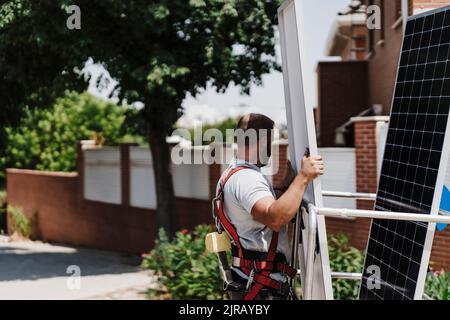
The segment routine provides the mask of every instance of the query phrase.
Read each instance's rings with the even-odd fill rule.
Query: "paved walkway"
[[[120,299],[145,299],[145,291],[154,285],[154,281],[147,271],[142,271],[139,266],[141,260],[138,256],[125,255],[117,253],[60,245],[53,245],[37,242],[7,242],[8,238],[0,236],[0,299]],[[76,277],[76,271],[80,271],[80,277]]]

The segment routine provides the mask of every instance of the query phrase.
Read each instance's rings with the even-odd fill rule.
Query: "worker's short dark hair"
[[[239,133],[245,133],[250,130],[255,130],[258,141],[260,138],[260,133],[265,131],[268,137],[274,128],[274,121],[265,115],[254,113],[243,115],[238,122],[237,127],[237,137],[239,141]],[[246,148],[249,144],[249,141],[245,138],[245,144]]]
[[[268,117],[261,114],[251,113],[245,115],[241,117],[237,125],[237,129],[241,129],[245,131],[249,129],[253,129],[258,130],[262,129],[271,130],[274,128],[274,121],[272,120]]]

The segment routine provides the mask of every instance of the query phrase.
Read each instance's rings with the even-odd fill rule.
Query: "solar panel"
[[[410,18],[407,22],[398,71],[384,156],[374,210],[428,214],[438,214],[438,204],[442,190],[443,174],[439,175],[446,166],[449,150],[446,136],[450,102],[450,6]],[[421,298],[428,265],[435,225],[428,223],[373,219],[370,232],[359,299],[380,300],[407,300]]]

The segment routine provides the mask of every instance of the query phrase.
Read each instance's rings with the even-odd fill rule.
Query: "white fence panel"
[[[84,172],[84,198],[90,200],[117,204],[121,204],[121,182],[120,159],[120,152],[118,148],[110,148],[107,147],[99,149],[84,150],[84,161],[85,165]]]
[[[132,206],[152,209],[156,209],[157,204],[155,186],[155,180],[153,163],[150,151],[147,148],[133,147],[130,150],[130,161],[131,165],[130,176],[130,202]],[[203,200],[209,200],[209,168],[207,164],[180,164],[171,166],[173,178],[175,196],[178,197]],[[201,153],[201,150],[194,151]]]
[[[84,195],[86,199],[117,204],[121,204],[121,191],[120,152],[119,148],[102,148],[84,151],[85,163]],[[150,151],[146,148],[130,147],[130,205],[136,207],[156,209],[157,203],[156,199],[154,171]],[[322,183],[323,190],[356,192],[355,161],[355,151],[351,148],[322,148],[319,152],[324,158],[326,170]],[[179,197],[203,200],[209,200],[209,168],[207,164],[181,164],[172,166],[172,170],[174,182],[175,195]],[[344,208],[355,208],[355,200],[325,198],[325,206]],[[191,152],[202,152],[200,149]]]
[[[377,125],[376,129],[377,135],[377,178],[378,180],[381,173],[381,168],[384,155],[385,146],[387,138],[388,129],[389,127],[389,123],[383,122],[378,122]]]
[[[131,147],[130,150],[130,202],[131,206],[152,209],[156,209],[157,204],[156,197],[155,181],[153,165],[149,148]]]
[[[319,154],[323,156],[325,167],[325,173],[322,179],[322,189],[328,191],[356,192],[356,160],[354,148],[319,148]],[[352,209],[356,208],[356,201],[352,199],[344,199],[324,197],[324,206],[336,208],[345,208]]]
[[[201,164],[186,164],[172,165],[172,170],[174,185],[174,189],[176,197],[189,198],[203,200],[209,200],[209,166],[203,163]],[[205,149],[202,148],[187,150],[192,152],[192,159],[203,159],[203,152],[209,152]]]

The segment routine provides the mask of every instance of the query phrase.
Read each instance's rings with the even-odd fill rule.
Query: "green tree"
[[[207,123],[202,125],[201,130],[202,133],[210,129],[215,129],[219,130],[222,134],[224,140],[227,136],[227,130],[232,129],[236,129],[239,119],[237,118],[228,118],[224,120],[216,123]],[[197,129],[192,129],[191,127],[190,132],[191,141],[194,145],[195,141],[195,130],[199,130]],[[202,140],[201,142],[203,145],[207,145],[212,143],[215,141],[206,141]]]
[[[77,35],[64,28],[66,17],[62,14],[64,6],[73,1],[52,1],[8,0],[1,2],[0,7],[0,128],[0,144],[5,142],[5,126],[13,124],[17,124],[25,108],[43,107],[51,105],[55,98],[61,96],[68,89],[83,91],[86,87],[86,79],[80,76],[79,68],[86,59],[71,49]]]
[[[116,145],[126,133],[124,122],[126,115],[126,107],[120,108],[114,103],[104,101],[94,97],[87,93],[80,94],[74,93],[67,93],[64,98],[59,98],[51,108],[43,109],[26,110],[18,127],[10,127],[6,129],[8,140],[5,156],[2,162],[3,167],[9,167],[56,171],[75,171],[77,154],[76,147],[79,140],[96,139],[100,144]]]
[[[20,7],[2,21],[7,27],[0,26],[0,34],[6,31],[8,35],[0,37],[0,66],[5,58],[2,54],[5,39],[7,49],[29,50],[29,59],[39,66],[41,60],[50,61],[44,54],[34,57],[31,53],[35,45],[51,54],[58,53],[57,61],[62,63],[59,76],[73,73],[73,67],[82,67],[81,62],[91,56],[95,62],[103,64],[114,79],[118,81],[119,98],[130,103],[141,102],[145,105],[140,114],[141,130],[148,139],[154,163],[159,224],[171,235],[175,229],[175,203],[171,173],[169,169],[170,155],[165,139],[182,113],[181,104],[187,93],[195,95],[210,84],[223,93],[231,82],[242,87],[243,92],[248,92],[252,83],[260,84],[262,75],[276,68],[274,28],[279,0],[165,0],[156,1],[82,0],[77,1],[59,0],[50,1],[12,0],[7,3]],[[65,9],[68,4],[77,4],[82,10],[81,30],[66,30],[67,15]],[[13,60],[12,72],[21,72],[19,63]],[[47,77],[56,78],[53,72]]]

